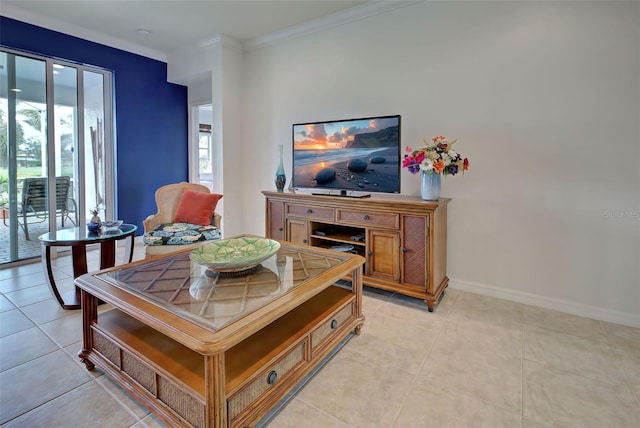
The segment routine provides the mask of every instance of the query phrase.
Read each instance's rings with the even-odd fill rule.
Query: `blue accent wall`
[[[166,63],[5,17],[0,17],[0,44],[5,47],[98,67],[112,71],[114,82],[116,153],[116,174],[117,218],[137,225],[141,235],[143,218],[156,212],[155,190],[165,184],[188,180],[188,101],[187,87],[167,82],[167,67]]]

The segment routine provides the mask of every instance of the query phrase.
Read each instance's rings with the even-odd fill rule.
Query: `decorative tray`
[[[280,243],[271,239],[255,237],[241,237],[239,238],[223,239],[210,242],[192,250],[189,256],[191,260],[213,271],[227,273],[249,271],[274,254],[280,249]]]
[[[103,221],[101,224],[102,233],[109,232],[119,231],[120,226],[123,224],[123,220],[115,220],[113,221]]]

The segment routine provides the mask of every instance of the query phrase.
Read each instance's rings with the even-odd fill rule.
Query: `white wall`
[[[212,74],[212,96],[213,114],[212,135],[213,181],[213,192],[225,195],[215,210],[222,214],[222,230],[225,237],[239,234],[243,232],[243,201],[242,196],[245,176],[244,171],[242,135],[242,78],[243,60],[240,46],[232,39],[223,37],[221,41],[213,47],[214,60]]]
[[[457,149],[472,162],[468,174],[444,179],[443,196],[453,198],[449,206],[448,270],[451,286],[629,325],[640,325],[640,4],[603,2],[424,2],[244,53],[242,136],[242,159],[235,160],[233,176],[244,184],[235,197],[242,198],[244,232],[264,234],[264,200],[259,190],[274,189],[273,179],[278,159],[277,144],[285,143],[287,175],[291,176],[291,123],[401,113],[403,145],[418,145],[424,136],[443,135],[460,140]],[[402,194],[418,194],[418,178],[403,171]]]

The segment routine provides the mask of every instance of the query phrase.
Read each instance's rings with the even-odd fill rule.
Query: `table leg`
[[[49,286],[50,290],[62,308],[67,310],[80,308],[79,288],[74,286],[74,290],[61,294],[57,287],[53,273],[51,262],[51,246],[43,245],[42,250],[42,261],[44,269],[46,273],[45,277]],[[74,278],[77,277],[76,272],[76,247],[72,248],[73,260]],[[86,257],[83,246],[82,251],[82,257],[84,260],[84,270],[86,274]]]
[[[130,243],[129,245],[125,247],[125,254],[124,259],[125,263],[130,263],[132,262],[133,254],[135,243],[135,236],[136,235],[132,234],[129,237]]]
[[[100,269],[103,269],[115,266],[115,240],[109,240],[101,242],[100,247]]]
[[[93,370],[94,364],[87,358],[89,355],[93,346],[93,337],[91,327],[91,325],[97,321],[97,309],[98,299],[93,296],[84,290],[81,290],[81,294],[83,318],[83,348],[78,353],[82,363],[84,363],[88,370]]]

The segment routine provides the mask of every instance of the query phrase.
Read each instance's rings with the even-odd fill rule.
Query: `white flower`
[[[429,171],[433,170],[433,163],[429,158],[425,158],[425,159],[420,165],[420,169],[424,171]]]
[[[453,159],[457,158],[458,155],[456,151],[452,150],[449,150],[448,152],[448,156],[449,155],[451,159]]]
[[[443,154],[441,156],[443,161],[446,167],[447,166],[451,163],[451,157],[446,153],[442,153]]]

